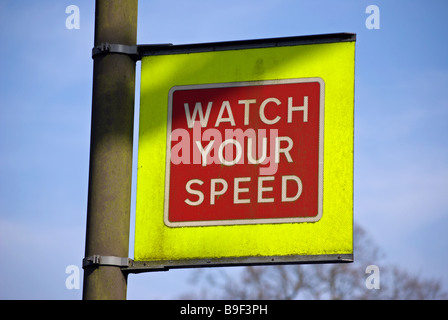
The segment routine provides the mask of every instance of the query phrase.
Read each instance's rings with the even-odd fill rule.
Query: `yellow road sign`
[[[332,261],[351,261],[353,252],[353,158],[355,34],[332,34],[325,35],[172,46],[147,51],[142,59],[136,216],[134,261],[150,268],[163,268],[190,266]]]

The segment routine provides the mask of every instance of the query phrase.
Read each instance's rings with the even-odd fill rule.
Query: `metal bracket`
[[[136,59],[140,58],[138,51],[137,45],[129,45],[117,44],[101,43],[100,45],[93,48],[92,51],[92,59],[93,59],[98,55],[112,53],[124,54],[132,57]]]
[[[132,260],[128,258],[112,256],[108,256],[92,255],[94,256],[90,256],[83,259],[83,268],[90,266],[110,266],[123,267],[127,267],[131,264]]]
[[[107,54],[112,53],[119,54],[123,54],[127,55],[136,60],[140,60],[142,56],[139,49],[148,50],[156,50],[161,48],[165,48],[172,45],[171,43],[163,44],[138,45],[127,45],[119,44],[101,43],[100,45],[93,48],[92,51],[92,60],[99,55]]]

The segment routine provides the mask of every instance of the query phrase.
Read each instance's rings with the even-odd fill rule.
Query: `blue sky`
[[[355,220],[362,225],[385,254],[386,260],[408,270],[441,280],[448,291],[446,268],[448,262],[448,129],[448,95],[445,88],[448,83],[448,45],[446,41],[448,2],[441,0],[424,1],[302,0],[229,0],[221,1],[139,0],[138,43],[192,43],[342,32],[357,33],[355,88],[355,187],[354,208]],[[80,269],[84,251],[87,198],[92,74],[91,49],[93,45],[94,1],[24,1],[0,0],[0,252],[2,259],[0,266],[0,299],[80,299],[82,290],[68,290],[65,285],[67,265],[77,265]],[[175,298],[193,289],[188,281],[193,270],[172,270],[167,272],[129,275],[128,299],[155,298]],[[380,10],[380,30],[370,30],[365,27],[366,6],[376,4]],[[74,4],[80,8],[80,29],[66,29],[66,6]],[[137,81],[136,107],[139,102]],[[134,253],[131,239],[130,257]],[[136,122],[135,138],[139,130]],[[134,204],[131,209],[134,220]]]

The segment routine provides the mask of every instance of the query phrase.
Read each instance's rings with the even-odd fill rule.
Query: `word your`
[[[68,7],[67,5],[65,12],[66,14],[70,14],[66,19],[65,24],[67,29],[71,30],[72,29],[80,29],[80,11],[78,6],[74,5],[69,5]]]
[[[366,9],[365,14],[370,14],[367,18],[365,22],[365,24],[366,28],[370,30],[375,29],[380,29],[380,11],[378,6],[374,5],[368,5]]]
[[[73,290],[73,289],[77,290],[80,289],[80,271],[78,266],[74,265],[70,265],[66,267],[65,273],[70,275],[66,277],[65,285],[68,290]]]
[[[375,265],[369,265],[368,267],[367,265],[365,272],[366,274],[370,274],[367,278],[365,282],[366,288],[370,290],[373,289],[380,289],[380,274],[379,267]]]
[[[261,175],[275,174],[280,162],[280,155],[283,154],[288,163],[293,161],[290,152],[293,146],[293,140],[287,136],[278,136],[278,129],[269,129],[269,140],[266,129],[259,129],[256,131],[251,128],[245,130],[239,129],[225,129],[224,139],[219,130],[211,128],[207,129],[202,132],[198,121],[194,123],[192,139],[187,130],[179,128],[173,130],[171,137],[172,141],[180,141],[171,148],[171,163],[176,165],[181,163],[186,164],[190,164],[192,155],[192,164],[202,164],[204,167],[210,164],[221,164],[227,166],[232,166],[236,164],[244,164],[246,159],[248,164],[260,164],[269,166],[260,166],[259,170]],[[190,143],[194,140],[194,144]],[[234,156],[234,148],[236,152]]]

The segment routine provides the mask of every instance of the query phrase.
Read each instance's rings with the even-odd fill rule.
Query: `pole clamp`
[[[117,54],[123,54],[127,55],[136,60],[140,60],[142,57],[142,52],[155,51],[162,49],[165,49],[173,44],[169,43],[153,44],[145,45],[127,45],[119,44],[101,43],[100,45],[93,48],[92,51],[92,59],[98,56],[112,53]]]
[[[90,266],[114,266],[124,268],[122,267],[127,267],[131,264],[132,260],[130,258],[111,256],[92,255],[83,259],[83,265],[82,263],[83,268]]]
[[[93,48],[92,51],[92,59],[99,55],[112,53],[123,54],[127,55],[137,60],[140,59],[140,54],[139,54],[137,45],[127,45],[119,44],[101,43],[100,45]]]

